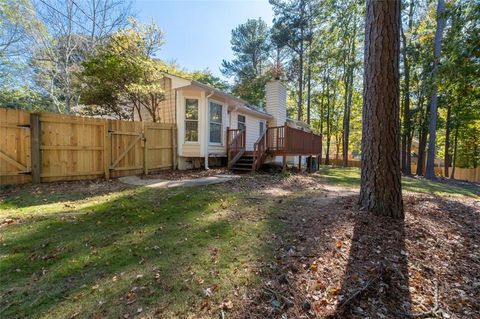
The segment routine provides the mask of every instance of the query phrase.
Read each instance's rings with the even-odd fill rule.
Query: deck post
[[[287,122],[284,123],[284,127],[283,148],[283,166],[282,171],[285,172],[287,168],[287,134],[288,129]],[[278,137],[278,132],[277,135]]]
[[[301,163],[302,157],[303,156],[299,155],[299,160],[298,167],[300,173],[301,171]]]
[[[227,126],[226,138],[227,142],[226,143],[227,159],[227,166],[229,170],[230,168],[230,155],[229,146],[230,142],[229,137],[229,127]]]
[[[40,114],[36,113],[30,113],[30,126],[31,148],[31,163],[32,183],[36,184],[41,182],[41,153],[40,149],[41,143],[41,127]]]

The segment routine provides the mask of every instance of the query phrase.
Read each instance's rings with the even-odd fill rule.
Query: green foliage
[[[230,61],[223,60],[221,72],[226,76],[234,77],[234,84],[232,88],[232,93],[257,106],[265,102],[265,84],[270,77],[268,72],[272,64],[269,58],[271,48],[270,39],[270,30],[263,20],[260,18],[256,20],[250,19],[245,23],[240,25],[232,31],[231,46],[234,53],[234,60]]]
[[[132,118],[135,111],[139,112],[141,107],[145,107],[152,116],[154,122],[158,120],[157,111],[158,105],[164,98],[164,93],[160,81],[163,76],[163,64],[159,61],[154,60],[150,57],[157,52],[163,43],[163,33],[155,24],[147,25],[140,24],[134,20],[130,20],[130,27],[115,33],[110,37],[106,45],[98,50],[98,52],[83,63],[83,70],[79,75],[82,85],[82,103],[86,105],[82,110],[83,114],[94,115],[107,115],[122,119]]]
[[[36,91],[26,86],[22,87],[14,88],[9,89],[5,88],[0,89],[0,107],[5,107],[10,108],[27,110],[32,111],[54,111],[54,106],[52,101],[46,96],[42,95]]]

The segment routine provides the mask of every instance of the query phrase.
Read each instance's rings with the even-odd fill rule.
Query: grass
[[[402,177],[402,189],[407,191],[442,196],[463,196],[476,197],[480,196],[480,186],[470,183],[460,186],[454,185],[446,181],[432,181],[421,178],[407,177]],[[333,185],[351,188],[356,188],[360,187],[360,169],[356,168],[338,168],[322,166],[317,174],[323,180]]]
[[[258,207],[245,204],[247,194],[238,193],[236,197],[220,186],[161,190],[139,188],[118,191],[91,198],[80,198],[76,195],[61,196],[57,193],[34,197],[21,194],[4,200],[0,205],[1,217],[14,217],[17,222],[2,229],[1,240],[0,275],[1,281],[0,318],[29,317],[44,318],[93,317],[121,317],[138,313],[155,315],[160,310],[165,317],[175,317],[208,308],[204,290],[209,289],[213,291],[212,303],[217,304],[233,295],[237,287],[248,287],[257,283],[255,266],[259,258],[268,258],[271,253],[266,246],[275,225],[269,219],[255,218]],[[24,199],[30,200],[28,205],[24,205]]]
[[[0,222],[9,220],[12,224],[0,226],[0,318],[62,318],[131,317],[138,314],[148,317],[213,317],[218,315],[218,306],[221,302],[238,299],[243,293],[260,284],[259,263],[270,261],[273,256],[273,235],[282,231],[282,225],[276,214],[295,196],[314,196],[306,190],[290,194],[286,201],[263,194],[259,196],[254,189],[233,192],[225,185],[187,188],[159,189],[113,187],[103,181],[91,192],[80,184],[66,183],[56,187],[47,185],[23,187],[0,197]],[[467,188],[412,178],[403,178],[402,182],[405,190],[438,195],[461,196],[474,196],[480,190],[474,186]],[[323,167],[315,176],[333,185],[358,188],[360,179],[359,170]]]

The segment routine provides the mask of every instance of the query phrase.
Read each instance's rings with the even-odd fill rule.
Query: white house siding
[[[251,115],[245,114],[241,114],[246,116],[246,150],[249,151],[253,151],[254,147],[254,145],[257,141],[260,135],[260,122],[264,122],[264,129],[265,127],[265,120],[259,118]]]
[[[229,113],[229,125],[228,125],[230,129],[237,129],[238,127],[238,112],[233,110],[230,112]]]

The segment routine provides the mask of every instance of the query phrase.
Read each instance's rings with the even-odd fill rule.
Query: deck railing
[[[252,166],[252,170],[257,170],[266,158],[268,149],[267,144],[267,135],[268,129],[261,134],[261,135],[257,141],[254,145],[254,150],[253,154],[254,156],[254,160]]]
[[[245,129],[231,129],[227,128],[227,146],[228,166],[229,170],[235,162],[242,156],[245,151],[246,133]]]
[[[316,155],[321,153],[321,148],[322,136],[284,125],[284,126],[269,127],[267,130],[267,152],[277,153],[277,155],[283,155],[280,153],[286,153],[286,155]]]
[[[254,162],[251,169],[255,170],[258,169],[263,163],[268,155],[276,156],[309,155],[320,155],[322,148],[322,136],[284,125],[285,126],[280,126],[268,127],[266,131],[257,141],[254,145]]]
[[[307,132],[301,130],[286,126],[287,133],[286,135],[287,137],[285,145],[286,145],[286,151],[287,155],[314,155],[321,154],[321,150],[322,136]]]

